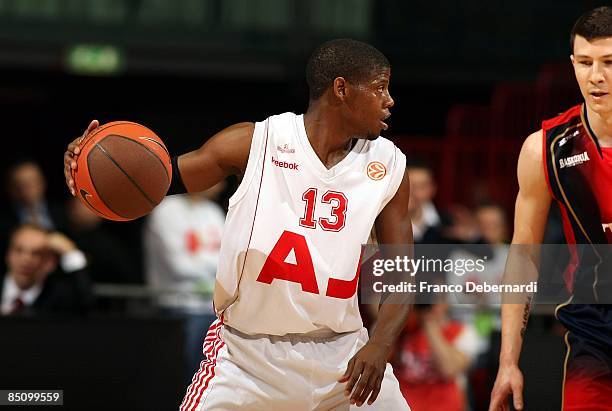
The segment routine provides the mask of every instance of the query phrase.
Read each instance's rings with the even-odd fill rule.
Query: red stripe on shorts
[[[214,358],[213,363],[209,367],[209,373],[204,378],[204,386],[199,392],[194,404],[197,407],[200,403],[201,398],[206,391],[215,374],[216,359],[219,351],[224,345],[224,343],[220,338],[215,350],[213,358]]]
[[[210,327],[204,340],[203,347],[203,351],[205,359],[201,362],[199,370],[192,379],[192,383],[189,387],[180,409],[182,411],[188,411],[192,405],[193,400],[200,387],[201,381],[202,378],[209,373],[210,366],[212,362],[212,358],[208,355],[213,349],[216,344],[218,336],[218,329],[220,325],[219,321],[217,319]]]
[[[190,410],[193,404],[193,401],[201,386],[202,380],[210,371],[210,367],[212,363],[212,358],[208,355],[213,349],[217,342],[218,330],[219,324],[215,322],[210,328],[205,339],[214,336],[213,340],[206,341],[203,345],[203,351],[205,358],[200,364],[199,371],[193,376],[192,383],[189,387],[180,409],[182,411],[186,411]]]
[[[220,337],[220,333],[222,321],[216,320],[210,327],[204,340],[203,347],[203,351],[205,359],[201,362],[199,370],[192,379],[192,383],[189,387],[182,403],[180,407],[180,411],[189,411],[193,410],[195,405],[197,405],[204,391],[207,387],[210,380],[214,375],[214,367],[216,364],[217,353],[224,344]],[[204,382],[204,388],[201,387]]]

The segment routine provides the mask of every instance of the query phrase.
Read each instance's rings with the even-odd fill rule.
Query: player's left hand
[[[390,352],[390,348],[370,341],[359,350],[348,363],[347,369],[343,376],[337,381],[341,383],[347,382],[345,393],[346,397],[350,395],[350,403],[360,406],[368,399],[368,406],[375,401],[380,391],[388,356]]]
[[[79,145],[85,137],[99,126],[99,120],[93,120],[81,136],[73,140],[68,146],[64,156],[64,172],[66,183],[71,194],[74,196],[76,195],[74,182],[72,174],[77,168],[77,158],[80,153],[80,149]]]

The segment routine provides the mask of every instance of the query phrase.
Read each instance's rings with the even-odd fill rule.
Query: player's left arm
[[[376,326],[369,341],[355,355],[349,362],[346,372],[339,381],[347,383],[345,394],[351,395],[350,402],[360,407],[367,399],[369,405],[375,401],[380,391],[388,357],[394,344],[405,324],[410,307],[410,304],[394,303],[382,303],[379,310]],[[390,245],[412,245],[413,241],[412,230],[408,209],[408,204],[410,193],[410,185],[408,173],[404,171],[404,176],[396,193],[379,215],[376,221],[376,231],[379,244]],[[408,249],[406,253],[411,254],[412,250]]]

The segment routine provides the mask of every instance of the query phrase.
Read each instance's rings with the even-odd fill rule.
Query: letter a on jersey
[[[302,291],[318,294],[319,292],[312,260],[306,241],[305,236],[288,231],[284,231],[266,260],[257,279],[258,282],[271,284],[274,279],[279,279],[301,284]],[[292,264],[286,261],[293,260],[287,258],[293,250],[296,264]]]

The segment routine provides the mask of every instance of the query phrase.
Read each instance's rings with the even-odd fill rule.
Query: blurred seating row
[[[446,117],[446,134],[443,139],[419,138],[408,137],[397,142],[410,155],[424,159],[433,166],[439,181],[437,205],[444,208],[456,203],[471,205],[484,201],[494,201],[502,204],[507,211],[512,211],[518,187],[516,179],[516,163],[522,142],[530,134],[538,130],[543,119],[551,118],[581,101],[580,94],[574,78],[570,62],[547,64],[541,68],[533,83],[503,83],[496,86],[492,93],[490,104],[486,105],[459,104],[451,107]]]

